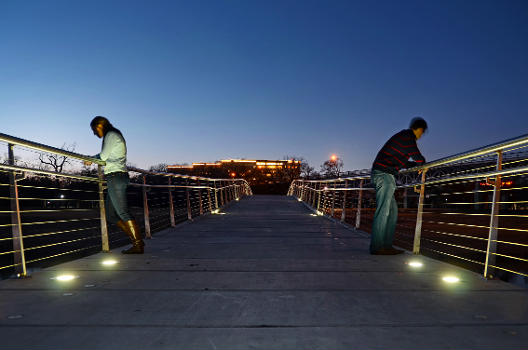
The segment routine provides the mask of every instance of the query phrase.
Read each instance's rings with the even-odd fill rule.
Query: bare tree
[[[333,156],[330,160],[325,161],[321,166],[321,173],[328,177],[339,177],[341,174],[344,164],[342,160],[338,157],[337,156]]]
[[[71,163],[67,156],[64,156],[56,154],[50,154],[40,154],[39,157],[41,169],[46,167],[50,165],[54,172],[61,173],[63,170],[65,165]],[[71,152],[75,151],[76,144],[74,143],[68,146],[64,143],[61,148],[62,149]]]
[[[167,164],[165,163],[158,163],[160,164],[152,165],[149,169],[149,171],[156,172],[167,172]]]

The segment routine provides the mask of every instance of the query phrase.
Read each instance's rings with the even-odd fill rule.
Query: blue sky
[[[288,155],[304,156],[316,168],[334,152],[343,158],[346,170],[368,168],[380,147],[392,134],[406,127],[411,118],[418,115],[429,121],[430,132],[418,143],[428,161],[528,133],[528,2],[524,1],[198,1],[4,1],[0,1],[0,116],[3,133],[55,146],[76,142],[76,152],[96,154],[101,146],[88,127],[92,116],[105,115],[126,135],[130,162],[142,167],[162,162],[171,164],[196,161],[211,161],[234,157],[275,159]]]

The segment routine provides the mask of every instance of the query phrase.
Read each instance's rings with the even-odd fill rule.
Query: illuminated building
[[[227,159],[212,163],[193,163],[190,165],[168,165],[167,172],[189,175],[217,178],[244,178],[249,183],[252,188],[257,188],[257,192],[270,192],[269,190],[263,191],[258,190],[258,186],[278,186],[287,188],[292,180],[300,176],[300,161],[296,160],[257,160],[235,159]]]

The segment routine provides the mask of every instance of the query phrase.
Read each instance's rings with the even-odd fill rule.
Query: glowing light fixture
[[[61,275],[60,275],[54,278],[59,281],[64,282],[70,281],[76,278],[77,278],[77,276],[67,274]]]
[[[107,259],[103,261],[102,260],[102,265],[108,266],[112,266],[117,264],[117,260],[111,259]]]
[[[337,159],[337,157],[334,153],[331,157],[332,162],[333,161],[336,161]]]
[[[442,279],[444,282],[452,284],[452,283],[456,283],[460,281],[460,279],[458,277],[450,275],[446,276],[445,275]]]
[[[407,264],[410,266],[414,268],[419,268],[423,267],[423,263],[419,261],[411,261]]]

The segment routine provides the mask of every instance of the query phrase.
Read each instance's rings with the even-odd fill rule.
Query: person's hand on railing
[[[83,162],[85,166],[91,166],[93,163],[90,161],[85,161]]]
[[[418,173],[420,176],[423,172],[424,175],[428,170],[428,168],[423,168],[419,170],[418,169]]]

